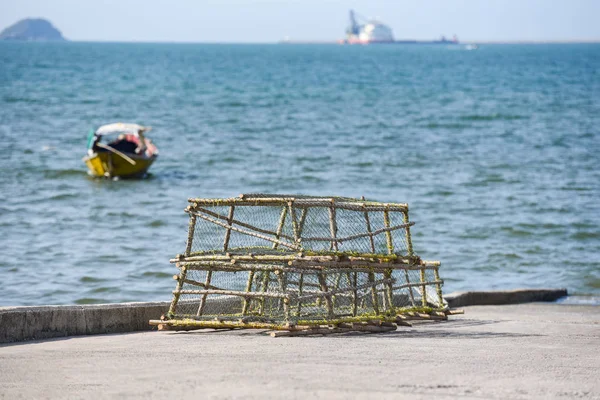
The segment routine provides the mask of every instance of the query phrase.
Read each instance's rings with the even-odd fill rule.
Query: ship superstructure
[[[349,16],[350,18],[350,22],[346,32],[346,42],[352,44],[385,43],[394,43],[394,38],[393,33],[390,27],[374,19],[367,19],[350,10]],[[361,25],[358,21],[364,22]]]

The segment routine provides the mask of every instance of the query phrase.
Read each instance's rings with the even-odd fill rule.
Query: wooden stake
[[[393,304],[393,296],[392,283],[387,283],[386,286],[386,293],[388,305],[388,309],[393,312],[394,307]],[[393,254],[394,250],[391,231],[387,230],[386,233],[386,242],[387,246],[388,254]],[[383,214],[384,220],[384,224],[385,228],[390,229],[390,220],[389,213],[386,209]],[[392,274],[392,270],[390,269],[385,271],[384,276],[391,281]]]
[[[299,288],[298,293],[299,297],[302,297],[303,293],[304,278],[304,274],[300,273],[298,287]],[[300,316],[301,314],[302,301],[300,300],[298,300],[297,307],[297,316]]]
[[[369,215],[367,211],[364,211],[364,215],[366,224],[367,233],[370,234],[369,236],[371,248],[371,252],[374,253],[376,252],[373,235],[372,236],[371,226],[369,218]]]
[[[390,269],[391,270],[386,270],[384,273],[385,281],[386,281],[385,285],[386,289],[385,292],[387,299],[388,307],[387,305],[387,310],[391,311],[393,313],[394,311],[393,296],[392,281],[393,283],[392,274],[392,270]]]
[[[390,229],[390,222],[389,211],[385,210],[383,213],[384,222],[386,237],[386,242],[387,246],[388,254],[392,254],[394,253],[394,249],[391,232],[389,229]],[[402,225],[399,226],[401,227],[406,227],[407,230],[408,228],[407,223]]]
[[[407,245],[407,250],[409,257],[413,257],[413,250],[411,237],[410,230],[410,226],[407,226],[405,233],[405,237]],[[408,225],[409,219],[408,208],[402,212],[403,216],[403,222]],[[416,306],[414,294],[412,286],[409,286],[409,292],[412,305]],[[405,271],[405,277],[408,285],[410,284],[409,275],[407,271]]]
[[[409,256],[413,256],[413,250],[411,237],[410,230],[410,225],[406,227],[406,235],[407,251]],[[403,216],[403,221],[405,224],[409,224],[409,219],[408,210],[406,210],[402,212]]]
[[[357,316],[358,306],[358,293],[356,288],[355,291],[354,289],[353,292],[353,305],[352,312],[353,316]],[[353,281],[351,284],[355,289],[357,286],[357,272],[352,272]],[[347,275],[350,276],[350,274]]]
[[[196,220],[196,216],[192,214],[190,217],[188,229],[188,234],[185,253],[185,256],[189,256],[191,252],[193,241],[194,234],[195,230]]]
[[[337,234],[337,233],[336,210],[334,206],[329,207],[330,230],[332,240],[330,248],[337,252],[338,250],[338,243],[336,238]]]
[[[404,265],[395,265],[374,263],[370,264],[338,263],[341,265],[336,265],[336,263],[328,263],[319,266],[312,263],[294,263],[290,266],[283,267],[279,265],[258,264],[258,261],[251,263],[233,263],[227,262],[195,261],[193,262],[181,262],[179,266],[186,266],[188,270],[204,270],[211,269],[214,271],[225,271],[229,272],[248,271],[252,269],[259,271],[274,271],[284,269],[288,273],[321,273],[326,275],[347,272],[360,272],[365,273],[369,272],[384,273],[387,269],[398,270],[406,269],[411,270],[421,270],[421,267],[407,267]]]
[[[339,289],[339,287],[342,275],[341,273],[338,273],[335,278],[334,287],[333,292],[336,293]],[[334,295],[333,294],[332,299],[333,306],[335,309],[336,301],[336,296]]]
[[[284,297],[279,300],[279,307],[284,309],[285,322],[289,322],[290,318],[289,301],[289,297]],[[285,294],[286,292],[286,277],[284,273],[278,273],[277,276],[278,281],[281,292]]]
[[[202,294],[202,295],[196,315],[198,316],[202,315],[207,297],[208,293],[211,289],[204,289],[205,293],[196,293],[198,294]],[[205,282],[205,287],[207,287],[210,285],[212,276],[212,269],[208,269]],[[184,293],[184,291],[180,289],[180,293]],[[188,293],[191,294],[197,294],[195,293]]]
[[[253,270],[249,271],[249,273],[245,292],[251,292],[252,290],[253,281],[255,272],[254,268]],[[242,315],[246,315],[247,314],[250,302],[250,298],[244,298],[244,302],[243,306]]]
[[[226,290],[204,289],[200,289],[198,290],[182,290],[178,292],[181,294],[201,294],[205,296],[210,294],[221,295],[229,295],[243,297],[256,297],[285,298],[290,296],[286,293],[274,292],[248,292],[232,290]],[[201,314],[196,315],[200,316]]]
[[[308,212],[308,208],[303,208],[301,212],[300,220],[298,224],[298,235],[301,237],[304,226],[306,218]]]
[[[223,252],[227,252],[228,248],[231,231],[233,217],[234,215],[234,211],[235,207],[232,205],[230,208],[227,220],[227,224],[230,226],[226,229],[223,248]]]
[[[426,279],[425,270],[420,270],[420,279],[422,294],[422,305],[423,307],[427,307],[428,303],[427,302],[427,295],[426,286],[427,284]]]
[[[375,314],[379,314],[378,296],[376,287],[375,282],[375,276],[374,272],[370,271],[368,274],[368,282],[372,284],[371,288],[372,298],[373,307]]]
[[[412,306],[415,307],[416,307],[415,299],[414,296],[413,289],[412,285],[410,281],[408,270],[405,269],[404,272],[406,281],[409,289],[409,293]]]
[[[332,301],[331,296],[326,296],[325,299],[327,305],[328,313],[328,317],[333,319],[334,315],[333,305]],[[317,274],[319,282],[321,286],[321,290],[323,293],[327,293],[328,289],[325,277],[324,275],[319,273],[320,274]]]
[[[300,241],[299,226],[297,221],[296,218],[295,210],[293,206],[293,202],[289,201],[291,202],[288,202],[288,210],[291,220],[294,237],[294,240],[299,247],[300,245]]]
[[[221,260],[226,261],[230,261],[234,259],[237,261],[264,261],[283,262],[287,261],[300,262],[320,263],[327,262],[334,262],[338,263],[342,261],[358,263],[363,262],[371,264],[376,261],[380,263],[414,265],[416,269],[433,269],[439,266],[439,262],[435,261],[421,261],[417,256],[409,257],[385,254],[362,253],[358,255],[354,253],[347,254],[341,253],[331,254],[327,252],[316,252],[318,255],[309,255],[287,254],[280,255],[274,254],[234,254],[210,253],[186,256],[182,255],[170,260],[171,263],[177,263],[191,261],[216,261]]]
[[[304,226],[308,212],[308,208],[303,208],[301,212],[300,219],[297,232],[299,238],[301,238],[303,232]],[[299,296],[302,296],[303,291],[303,287],[306,283],[304,281],[304,273],[300,272],[299,275],[299,280],[298,284],[299,292]],[[298,300],[297,307],[297,315],[300,316],[301,314],[301,310],[302,302]]]
[[[274,323],[275,322],[249,322],[221,320],[204,320],[182,319],[173,319],[171,320],[149,320],[150,325],[159,325],[163,324],[168,326],[174,330],[187,330],[203,328],[221,329],[230,328],[228,329],[240,328],[261,329],[284,330],[290,329],[287,325]]]
[[[272,247],[273,249],[277,249],[279,244],[279,239],[283,230],[284,225],[287,213],[287,208],[288,207],[284,206],[280,215],[280,217],[275,237],[274,243]]]
[[[304,198],[284,197],[258,198],[244,197],[243,199],[239,198],[221,199],[211,199],[191,198],[187,200],[194,207],[199,205],[210,206],[228,206],[232,205],[241,206],[254,206],[258,205],[267,206],[281,206],[286,204],[290,201],[294,201],[297,208],[322,207],[329,207],[334,200],[336,204],[336,208],[357,211],[361,211],[366,208],[370,211],[383,211],[385,210],[402,212],[408,210],[408,205],[401,203],[383,203],[353,200],[354,199],[324,198]]]
[[[184,279],[183,282],[189,284],[193,285],[198,286],[209,289],[222,290],[224,289],[211,285],[206,286],[204,283],[189,279]]]
[[[270,271],[263,271],[263,279],[262,283],[261,292],[263,293],[267,292],[269,284],[270,278]],[[259,315],[264,315],[265,298],[263,296],[260,300]]]
[[[435,269],[434,270],[434,279],[439,283],[436,283],[436,289],[438,297],[439,305],[443,307],[444,301],[442,291],[441,281],[438,268],[437,268]]]
[[[185,279],[186,281],[187,271],[187,267],[183,266],[180,273],[179,278],[177,282],[176,288],[176,292],[173,297],[169,310],[168,315],[172,315],[176,314],[177,306],[179,299],[180,295],[179,293],[182,289]]]

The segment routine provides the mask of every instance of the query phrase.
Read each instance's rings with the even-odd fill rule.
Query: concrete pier
[[[162,314],[167,312],[170,303],[166,302],[156,303],[129,303],[90,305],[42,306],[22,307],[0,307],[0,343],[80,335],[88,335],[110,333],[121,333],[145,330],[151,330],[148,320],[159,318]]]
[[[315,337],[273,338],[258,330],[171,332],[167,331],[73,337],[0,345],[0,399],[49,398],[243,398],[248,399],[281,398],[330,398],[491,399],[569,398],[600,399],[600,355],[600,307],[534,303],[516,305],[465,307],[465,314],[452,316],[448,321],[419,323],[411,327],[401,327],[395,332],[376,334],[352,333]]]
[[[7,343],[21,341],[80,335],[133,332],[154,329],[147,323],[151,319],[157,319],[168,310],[170,302],[156,302],[154,303],[130,303],[87,305],[17,307],[0,307],[0,343]],[[450,293],[446,298],[450,307],[460,307],[472,305],[512,304],[543,301],[554,301],[559,298],[568,295],[566,289],[518,289],[507,291],[470,292]]]

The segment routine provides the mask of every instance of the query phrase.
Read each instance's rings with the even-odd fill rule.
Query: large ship
[[[458,44],[458,40],[456,36],[449,40],[443,35],[440,40],[426,41],[420,41],[407,39],[395,40],[392,29],[390,27],[375,19],[369,19],[361,16],[350,9],[349,16],[349,25],[346,31],[346,38],[339,43],[356,44],[378,44],[383,43],[387,44],[392,43],[415,44]]]
[[[368,20],[357,15],[354,10],[350,10],[350,22],[346,32],[346,42],[350,44],[386,43],[394,43],[394,37],[391,28],[377,20],[372,19]],[[359,24],[357,20],[359,18],[365,22],[363,24]]]

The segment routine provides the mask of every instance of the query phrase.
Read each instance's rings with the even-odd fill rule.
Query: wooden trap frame
[[[440,261],[422,261],[413,251],[407,204],[371,202],[363,199],[285,195],[247,194],[227,199],[189,199],[190,204],[185,211],[190,215],[186,250],[171,260],[181,271],[173,277],[177,282],[169,312],[159,320],[149,321],[161,329],[187,330],[207,328],[255,328],[273,330],[272,336],[293,336],[354,331],[383,332],[393,330],[399,325],[410,325],[411,320],[443,320],[451,313],[444,301],[439,273]]]

